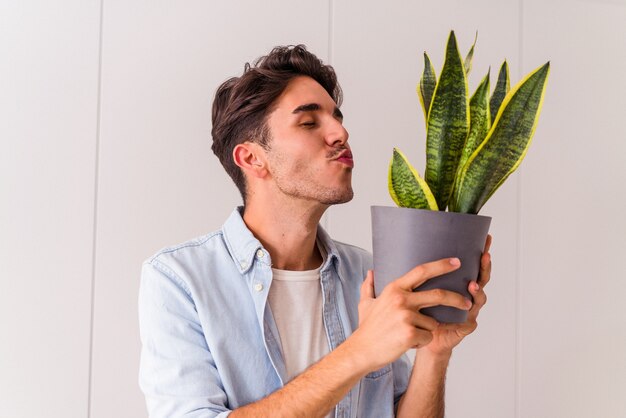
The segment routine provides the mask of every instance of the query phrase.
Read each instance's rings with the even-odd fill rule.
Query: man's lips
[[[335,159],[335,160],[347,165],[350,167],[354,167],[354,163],[353,158],[351,151],[346,149],[347,150],[342,151]]]

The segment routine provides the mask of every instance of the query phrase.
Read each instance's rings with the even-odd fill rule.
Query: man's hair
[[[216,91],[212,111],[212,149],[238,188],[245,204],[246,200],[246,181],[241,168],[236,165],[233,159],[233,151],[236,145],[246,142],[259,143],[265,150],[270,148],[271,134],[266,121],[272,111],[274,102],[282,93],[293,78],[300,76],[309,76],[320,84],[328,93],[338,106],[341,106],[342,94],[334,69],[330,65],[326,65],[303,45],[275,47],[268,55],[258,58],[252,66],[246,62],[242,76],[228,79]]]

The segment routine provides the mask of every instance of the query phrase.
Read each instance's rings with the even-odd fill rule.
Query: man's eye
[[[317,124],[313,121],[307,121],[302,123],[301,122],[301,126],[309,128],[313,127]]]

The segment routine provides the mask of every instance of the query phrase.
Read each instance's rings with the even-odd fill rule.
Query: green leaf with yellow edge
[[[479,85],[470,100],[470,125],[469,132],[463,150],[459,163],[458,168],[455,187],[458,187],[458,182],[460,178],[458,174],[463,168],[473,153],[486,137],[491,125],[491,121],[489,111],[489,94],[490,90],[489,83],[490,72],[488,72]]]
[[[410,164],[402,152],[394,147],[392,159],[389,166],[388,179],[388,186],[391,197],[398,206],[403,207],[434,210],[438,210],[436,201],[425,181],[419,175],[415,169]]]
[[[490,113],[492,121],[494,120],[501,106],[502,101],[510,89],[509,69],[506,59],[501,66],[499,73],[497,82],[494,91],[490,100]]]
[[[461,172],[458,187],[455,191],[450,207],[451,211],[476,214],[509,175],[515,171],[525,156],[534,134],[543,102],[548,74],[549,74],[549,61],[528,75],[506,96],[487,136],[480,146],[474,152]]]
[[[476,31],[474,42],[471,47],[466,57],[464,62],[464,66],[466,74],[469,74],[471,70],[472,66],[472,62],[473,56],[478,34],[478,31]]]
[[[436,200],[440,210],[445,210],[452,192],[459,162],[468,132],[470,121],[467,78],[462,60],[459,53],[454,32],[452,31],[447,42],[445,62],[434,92],[427,123],[426,166],[425,178]]]
[[[430,105],[437,82],[435,70],[427,54],[424,52],[424,70],[417,89],[418,96],[423,109],[426,123],[427,124]]]

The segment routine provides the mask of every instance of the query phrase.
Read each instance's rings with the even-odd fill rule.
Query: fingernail
[[[460,258],[450,258],[449,261],[451,265],[455,266],[459,266],[461,263],[459,259]]]
[[[473,284],[473,288],[475,291],[479,291],[480,289],[480,285],[479,287],[478,283],[474,282]]]
[[[466,306],[469,308],[471,308],[472,304],[472,302],[468,299],[466,299]]]

